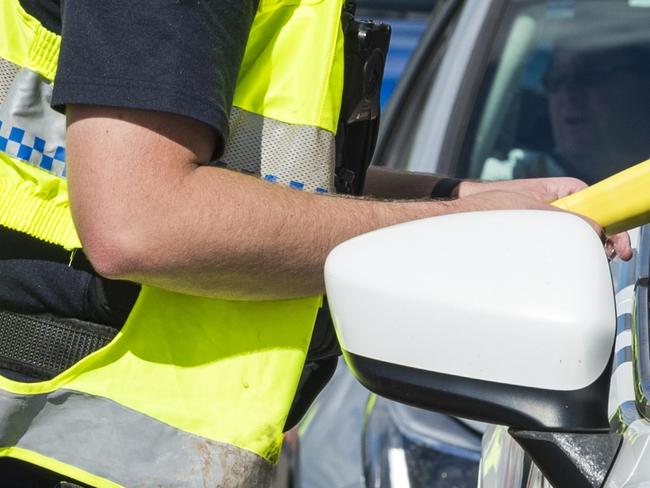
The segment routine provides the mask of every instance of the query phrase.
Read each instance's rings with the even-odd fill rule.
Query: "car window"
[[[497,179],[565,175],[576,176],[592,183],[650,157],[650,138],[647,131],[650,99],[650,1],[632,0],[613,0],[511,2],[500,24],[462,141],[457,174],[470,178]]]
[[[375,164],[412,171],[427,171],[473,178],[496,179],[561,175],[578,176],[590,184],[650,156],[649,141],[644,130],[650,105],[650,55],[650,0],[515,0],[509,1],[467,0],[447,39],[416,67],[421,72],[416,81],[425,83],[425,91],[406,90],[397,101],[400,117],[391,117],[390,131],[384,131]]]

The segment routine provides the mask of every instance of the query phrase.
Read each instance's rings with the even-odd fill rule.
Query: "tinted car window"
[[[592,183],[650,156],[650,138],[647,130],[650,103],[650,2],[611,0],[590,0],[571,2],[544,1],[512,3],[500,25],[462,146],[457,173],[473,178],[500,179],[561,175],[573,175]]]
[[[444,41],[429,47],[428,56],[409,68],[411,82],[388,115],[374,164],[414,171],[428,171],[465,177],[495,179],[572,174],[591,183],[650,156],[650,139],[645,136],[650,93],[646,88],[650,79],[650,0],[516,0],[512,1],[466,0],[462,9],[445,31]],[[448,9],[441,8],[431,17],[434,23]],[[440,7],[455,3],[438,1]]]

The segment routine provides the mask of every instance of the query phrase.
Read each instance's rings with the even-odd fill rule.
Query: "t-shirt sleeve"
[[[60,108],[68,104],[88,104],[169,112],[194,118],[213,127],[218,135],[221,149],[228,135],[228,119],[238,73],[250,29],[259,0],[65,0],[62,4],[62,42],[52,101],[54,108]]]

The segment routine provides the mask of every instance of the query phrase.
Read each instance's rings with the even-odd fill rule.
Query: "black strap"
[[[344,71],[344,90],[336,137],[336,164],[335,185],[338,193],[358,195],[362,193],[364,179],[373,154],[377,139],[380,115],[380,91],[386,57],[390,39],[390,29],[388,25],[367,20],[359,20],[354,18],[356,3],[348,0],[342,14],[342,24],[344,35],[345,62]]]
[[[442,178],[435,184],[432,190],[431,194],[431,198],[450,198],[454,190],[462,181],[461,179],[451,178]]]
[[[32,316],[1,310],[0,315],[0,368],[23,374],[37,381],[50,379],[62,372],[84,357],[106,345],[113,339],[117,332],[115,328],[74,319],[62,319],[47,315]]]

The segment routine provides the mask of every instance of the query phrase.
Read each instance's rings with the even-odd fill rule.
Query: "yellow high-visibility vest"
[[[296,389],[321,297],[277,301],[245,302],[195,297],[144,286],[122,331],[108,344],[50,380],[26,384],[0,376],[0,455],[14,457],[96,486],[255,486],[265,484],[281,447],[283,426]],[[250,34],[237,85],[231,117],[231,134],[222,159],[229,167],[257,172],[265,179],[308,191],[325,192],[333,190],[334,136],[341,103],[343,76],[343,36],[340,21],[343,0],[261,0]],[[23,10],[18,0],[0,1],[0,225],[71,250],[81,247],[70,213],[65,179],[65,118],[48,107],[58,60],[60,38]]]

